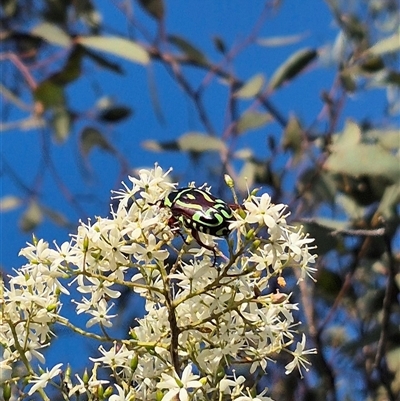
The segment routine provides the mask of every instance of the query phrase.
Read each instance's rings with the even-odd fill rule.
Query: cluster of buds
[[[294,311],[297,307],[286,292],[273,292],[270,287],[272,281],[284,284],[283,274],[285,269],[297,269],[299,281],[312,276],[315,257],[309,244],[313,241],[298,228],[288,225],[286,205],[272,204],[269,194],[250,194],[242,204],[232,209],[233,218],[229,222],[229,237],[227,242],[204,233],[196,233],[205,247],[187,238],[184,243],[177,236],[177,227],[170,224],[171,211],[162,200],[176,187],[168,179],[168,173],[157,166],[151,170],[139,170],[138,178],[130,177],[130,184],[114,194],[118,202],[108,218],[97,218],[95,222],[81,223],[71,241],[51,247],[44,240],[35,240],[20,252],[29,261],[14,274],[2,288],[0,339],[3,349],[0,367],[4,398],[9,401],[17,391],[20,400],[35,393],[49,401],[48,393],[61,392],[66,399],[77,399],[85,393],[89,399],[117,401],[149,400],[271,400],[265,395],[267,391],[247,387],[244,377],[235,373],[235,366],[246,366],[250,375],[262,375],[279,352],[286,352],[292,356],[285,372],[308,370],[307,354],[316,353],[313,349],[306,350],[306,335],[296,340]],[[41,349],[53,341],[53,325],[61,325],[79,334],[101,341],[98,356],[89,358],[93,365],[85,375],[72,377],[68,368],[59,363],[51,369],[37,370],[37,363],[46,363]],[[124,285],[145,299],[145,313],[127,333],[126,338],[116,338],[112,330],[117,311],[116,303]],[[70,298],[70,287],[74,287],[82,298],[75,300],[77,314],[87,316],[85,328],[78,327],[72,316],[63,316],[61,305]],[[98,369],[107,369],[110,375],[109,380],[99,380],[97,376]],[[10,374],[16,366],[23,367],[19,376]],[[90,331],[100,326],[103,336]],[[190,236],[183,225],[179,228],[183,235]],[[217,263],[211,249],[218,249]]]

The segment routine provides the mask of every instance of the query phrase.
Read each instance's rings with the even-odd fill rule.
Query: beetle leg
[[[195,240],[196,240],[199,245],[213,252],[214,259],[212,267],[214,267],[216,263],[217,254],[216,250],[216,246],[212,246],[204,244],[203,242],[200,238],[198,231],[194,229],[192,229],[191,232],[191,234]]]

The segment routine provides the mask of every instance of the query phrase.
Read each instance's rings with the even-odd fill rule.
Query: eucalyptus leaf
[[[55,83],[50,78],[41,82],[34,91],[34,96],[35,100],[41,103],[44,109],[48,109],[57,107],[61,107],[65,105],[65,101],[64,88],[62,85]]]
[[[284,83],[292,79],[296,76],[302,71],[317,57],[318,53],[316,50],[307,48],[306,49],[302,49],[296,52],[292,55],[276,70],[271,78],[268,86],[270,90],[274,90],[281,86]]]
[[[374,45],[367,50],[367,53],[375,55],[383,55],[389,53],[394,53],[400,50],[400,33],[398,32],[388,37],[379,41]]]
[[[264,85],[265,81],[263,74],[257,74],[251,78],[240,87],[234,94],[234,96],[238,98],[247,99],[252,98],[258,95],[262,89]]]
[[[348,119],[346,122],[342,133],[341,133],[335,137],[336,139],[335,145],[345,146],[345,147],[358,144],[361,140],[361,132],[360,128],[357,123],[356,123],[352,120]]]
[[[362,144],[335,147],[332,153],[327,159],[323,167],[330,171],[357,177],[363,175],[374,177],[382,177],[393,182],[400,180],[400,162],[398,158],[378,145]]]
[[[132,110],[128,107],[124,106],[114,106],[101,110],[99,117],[100,120],[106,122],[116,122],[125,119],[131,115],[132,114]]]
[[[150,59],[149,55],[145,48],[136,42],[121,37],[111,36],[81,36],[76,39],[77,42],[86,47],[126,59],[126,60],[145,65],[149,63]]]
[[[262,46],[269,47],[275,47],[288,45],[297,43],[298,42],[305,38],[306,34],[303,33],[301,34],[282,36],[275,36],[263,38],[259,38],[257,41],[258,44]]]
[[[180,149],[184,151],[194,152],[199,153],[210,151],[220,151],[225,149],[225,144],[221,139],[196,132],[188,132],[181,136],[177,141]]]
[[[22,204],[22,200],[18,197],[11,195],[7,195],[0,198],[0,212],[6,212],[11,211],[17,208]]]
[[[66,108],[61,106],[53,109],[53,114],[51,120],[51,125],[55,134],[54,137],[57,143],[64,143],[70,134],[70,130],[71,118],[70,114]]]
[[[43,220],[43,215],[40,205],[35,201],[31,201],[28,207],[21,217],[19,224],[20,227],[23,232],[30,232],[34,230]]]
[[[50,43],[56,45],[63,47],[68,47],[72,45],[72,41],[69,35],[63,30],[56,25],[48,22],[42,22],[34,27],[31,31],[31,34],[37,36]]]
[[[284,133],[282,139],[282,146],[284,150],[289,149],[297,153],[301,148],[303,140],[303,130],[300,122],[296,116],[291,116],[285,128]]]
[[[158,20],[161,20],[164,16],[165,13],[163,0],[139,0],[139,2],[144,9],[145,9],[147,13],[153,17]]]
[[[104,150],[108,151],[112,151],[112,148],[108,142],[99,130],[95,128],[91,127],[85,127],[81,134],[80,141],[81,150],[84,156],[87,156],[93,148],[98,147]]]
[[[169,35],[168,37],[168,41],[178,47],[181,51],[185,53],[187,57],[196,62],[202,65],[206,65],[207,64],[207,60],[203,53],[185,39],[179,36],[175,35]]]
[[[240,134],[249,130],[256,129],[261,127],[272,121],[272,118],[270,114],[265,112],[252,111],[248,111],[243,113],[240,118],[238,122],[237,121],[236,131]]]
[[[400,203],[400,183],[396,183],[392,185],[387,187],[386,187],[385,191],[379,205],[378,209],[378,213],[385,217],[386,221],[397,216],[396,208]]]
[[[365,135],[366,138],[376,141],[378,143],[385,149],[393,151],[398,151],[400,148],[400,130],[394,129],[374,129],[368,131]]]

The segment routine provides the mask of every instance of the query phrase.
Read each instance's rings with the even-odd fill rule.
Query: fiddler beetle
[[[208,192],[201,189],[188,187],[175,190],[169,193],[161,203],[162,206],[169,208],[172,214],[169,224],[172,227],[176,227],[183,226],[189,230],[198,244],[214,253],[214,266],[216,261],[216,248],[205,244],[200,240],[199,232],[219,237],[226,237],[230,234],[229,225],[234,219],[231,207],[223,200],[215,197]]]

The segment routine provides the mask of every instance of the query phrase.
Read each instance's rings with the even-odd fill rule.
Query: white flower
[[[131,351],[126,349],[126,345],[119,346],[116,344],[108,351],[101,345],[98,350],[104,355],[98,358],[88,358],[94,362],[101,362],[105,365],[107,365],[112,368],[119,367],[124,367],[128,366],[130,360],[134,357],[134,353]]]
[[[169,389],[162,399],[164,401],[169,401],[173,399],[177,394],[180,401],[187,401],[189,398],[189,393],[192,393],[191,389],[195,389],[199,388],[204,385],[198,380],[199,376],[192,374],[192,365],[189,364],[184,370],[180,379],[175,373],[174,377],[164,373],[161,374],[162,379],[160,383],[157,384],[157,388],[162,389]]]
[[[315,348],[307,350],[304,350],[306,341],[306,337],[303,333],[302,337],[302,341],[297,343],[296,348],[294,352],[288,351],[292,354],[294,358],[292,362],[291,362],[285,366],[286,370],[285,373],[288,374],[290,373],[297,367],[301,377],[303,377],[302,373],[301,368],[303,368],[307,371],[310,369],[306,366],[312,364],[304,356],[310,354],[315,354],[318,352]]]
[[[35,393],[38,389],[46,387],[49,381],[53,379],[55,376],[59,375],[61,371],[60,367],[62,366],[62,363],[55,365],[49,372],[47,368],[45,372],[39,376],[35,376],[30,381],[29,379],[29,383],[35,383],[29,391],[27,395],[31,395]]]
[[[109,401],[133,401],[135,398],[135,394],[133,389],[130,389],[128,393],[126,394],[122,387],[121,387],[117,384],[115,384],[116,389],[117,387],[118,395],[114,394],[109,397]]]

